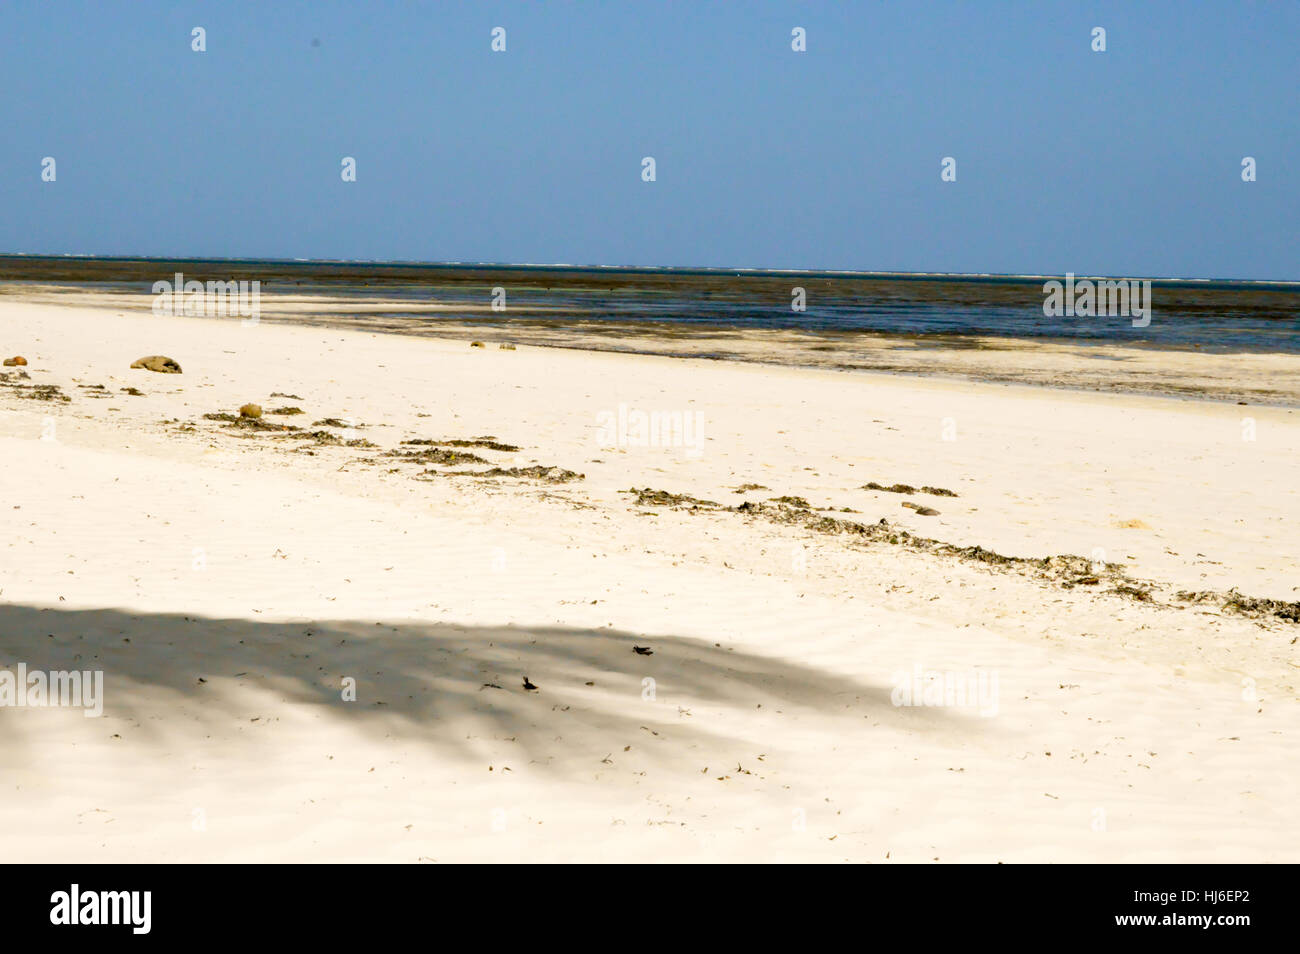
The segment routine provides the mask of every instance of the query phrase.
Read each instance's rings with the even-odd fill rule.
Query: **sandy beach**
[[[72,708],[0,707],[5,857],[15,861],[456,861],[1261,862],[1292,860],[1300,846],[1295,758],[1300,728],[1300,516],[1297,358],[1142,354],[1143,372],[1191,382],[1208,367],[1221,401],[952,378],[533,346],[501,329],[475,348],[463,337],[414,337],[282,322],[169,317],[11,292],[0,297],[0,349],[28,360],[0,375],[0,669],[103,671],[103,716]],[[1267,370],[1269,404],[1237,404],[1259,369]],[[1060,351],[1051,367],[1094,378],[1096,362]],[[181,375],[130,368],[142,355],[171,356]],[[1037,381],[1033,354],[1018,377]]]

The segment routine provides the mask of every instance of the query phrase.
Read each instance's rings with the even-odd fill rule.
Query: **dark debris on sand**
[[[830,516],[785,503],[745,503],[726,508],[714,502],[658,490],[633,488],[630,492],[637,494],[636,506],[687,507],[690,512],[732,512],[778,524],[794,526],[822,534],[848,536],[858,541],[896,545],[1016,573],[1064,588],[1099,585],[1103,580],[1113,584],[1106,593],[1143,603],[1168,607],[1177,605],[1157,602],[1155,585],[1129,576],[1122,565],[1066,554],[1038,558],[1006,556],[978,545],[961,546],[913,534],[882,519],[873,525]],[[1176,598],[1184,603],[1210,603],[1226,611],[1257,619],[1273,619],[1300,624],[1300,603],[1249,597],[1232,590],[1226,593],[1178,591]]]
[[[863,485],[860,489],[903,494],[912,494],[918,492],[918,488],[902,483],[897,483],[887,486],[873,481]],[[943,488],[928,486],[919,487],[919,492],[937,496],[952,497],[958,496],[954,491]]]
[[[359,438],[345,440],[332,432],[323,430],[301,431],[292,435],[285,435],[295,439],[309,439],[317,445],[332,446],[342,446],[354,448],[374,448],[378,446],[372,442]]]
[[[770,502],[781,504],[798,509],[807,510],[812,509],[808,501],[804,498],[796,496],[782,496],[778,497],[770,498]]]
[[[1197,604],[1209,603],[1225,610],[1250,617],[1269,616],[1294,623],[1300,623],[1300,602],[1292,602],[1247,596],[1240,593],[1234,588],[1225,593],[1218,593],[1211,591],[1179,591],[1175,596],[1180,600],[1188,603]]]
[[[939,515],[939,511],[928,507],[922,506],[911,501],[904,501],[901,505],[901,507],[910,509],[914,511],[919,515],[924,516],[935,516]]]
[[[873,481],[863,485],[861,489],[906,494],[914,493],[917,489],[910,485],[898,483],[888,486],[883,485]]]
[[[406,450],[396,449],[385,451],[381,456],[393,459],[403,463],[444,466],[471,463],[490,463],[486,459],[471,452],[451,450],[439,447],[425,447],[419,450]]]
[[[584,474],[556,466],[534,465],[536,466],[503,468],[495,466],[486,470],[476,471],[461,470],[455,471],[425,471],[418,477],[470,477],[482,479],[513,478],[531,479],[553,484],[564,483],[585,479]]]
[[[516,452],[520,450],[518,446],[497,441],[489,437],[470,439],[413,439],[402,441],[404,445],[440,447],[479,447],[494,451],[507,452]]]
[[[672,494],[665,491],[655,490],[648,488],[640,489],[634,487],[624,492],[638,495],[635,502],[637,506],[659,506],[678,507],[721,509],[721,505],[714,501],[697,498],[682,494]]]
[[[0,387],[6,387],[19,398],[33,400],[66,403],[71,403],[71,398],[62,391],[58,385],[48,384],[33,385],[17,383],[24,380],[30,380],[30,375],[24,371],[0,373]]]
[[[202,415],[203,419],[224,423],[226,430],[241,431],[240,437],[262,434],[278,439],[307,442],[294,449],[300,451],[309,446],[338,446],[361,449],[372,448],[378,446],[368,440],[356,439],[346,440],[328,430],[305,430],[299,426],[271,422],[261,418],[247,417],[226,412],[215,412]]]
[[[301,429],[291,425],[279,424],[252,417],[247,417],[226,412],[215,412],[202,415],[203,419],[225,423],[229,428],[241,430],[261,432],[280,432],[297,431]]]

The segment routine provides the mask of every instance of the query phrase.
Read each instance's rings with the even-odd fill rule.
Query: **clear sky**
[[[1300,2],[919,2],[742,3],[693,2],[216,2],[3,0],[0,11],[0,252],[806,268],[1025,273],[1074,273],[1300,280]],[[941,159],[956,158],[957,181],[941,182]],[[357,159],[357,182],[340,178],[344,156]],[[192,28],[205,28],[207,52],[191,51]],[[807,52],[791,50],[792,28],[806,29]],[[1257,182],[1241,181],[1245,156],[1257,160]],[[1106,53],[1090,49],[1095,26],[1106,28]],[[490,50],[495,26],[506,28],[506,52]],[[645,156],[656,159],[656,182],[641,180]],[[42,182],[42,159],[55,158],[55,182]]]

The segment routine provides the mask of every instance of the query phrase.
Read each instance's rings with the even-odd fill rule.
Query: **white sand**
[[[12,861],[419,860],[1294,861],[1297,848],[1297,624],[1176,601],[1178,589],[1300,600],[1299,413],[1286,409],[545,348],[471,349],[462,342],[37,304],[0,298],[0,350],[28,357],[29,384],[58,384],[71,403],[33,401],[0,387],[0,668],[103,669],[107,696],[102,719],[68,709],[0,708],[5,856]],[[1109,594],[1110,582],[1066,588],[992,566],[725,513],[634,505],[632,485],[734,503],[794,494],[847,518],[1022,557],[1074,553],[1118,562],[1153,589],[1153,604]],[[268,420],[303,426],[330,416],[366,425],[334,432],[392,449],[407,438],[494,438],[523,447],[518,453],[476,451],[501,466],[560,465],[586,474],[572,483],[414,476],[419,466],[363,463],[376,452],[234,433],[200,415],[252,402],[307,412]],[[598,414],[619,409],[700,413],[703,449],[599,446]],[[895,674],[915,668],[998,677],[997,711],[892,705]],[[867,481],[950,487],[957,499],[858,490]],[[184,366],[182,376],[127,370],[143,354],[168,354]],[[341,701],[342,678],[356,679],[358,701]],[[927,518],[900,507],[906,499],[941,511]],[[771,489],[735,495],[743,482]]]

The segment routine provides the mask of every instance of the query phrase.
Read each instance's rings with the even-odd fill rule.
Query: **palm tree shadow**
[[[315,707],[333,721],[369,733],[426,743],[451,756],[470,756],[482,740],[509,739],[543,767],[561,760],[556,753],[601,755],[651,734],[661,742],[716,745],[736,741],[707,727],[710,712],[799,709],[841,720],[839,731],[868,731],[881,722],[924,731],[957,723],[943,710],[894,707],[889,690],[799,663],[679,636],[637,636],[613,629],[461,626],[437,622],[381,623],[354,621],[277,622],[129,612],[117,609],[68,610],[0,604],[0,670],[25,662],[29,670],[103,670],[106,716],[138,720],[142,733],[160,737],[188,718],[211,726],[247,718],[251,702]],[[681,747],[659,745],[652,749],[666,759]],[[634,645],[650,646],[652,655],[637,654]]]

